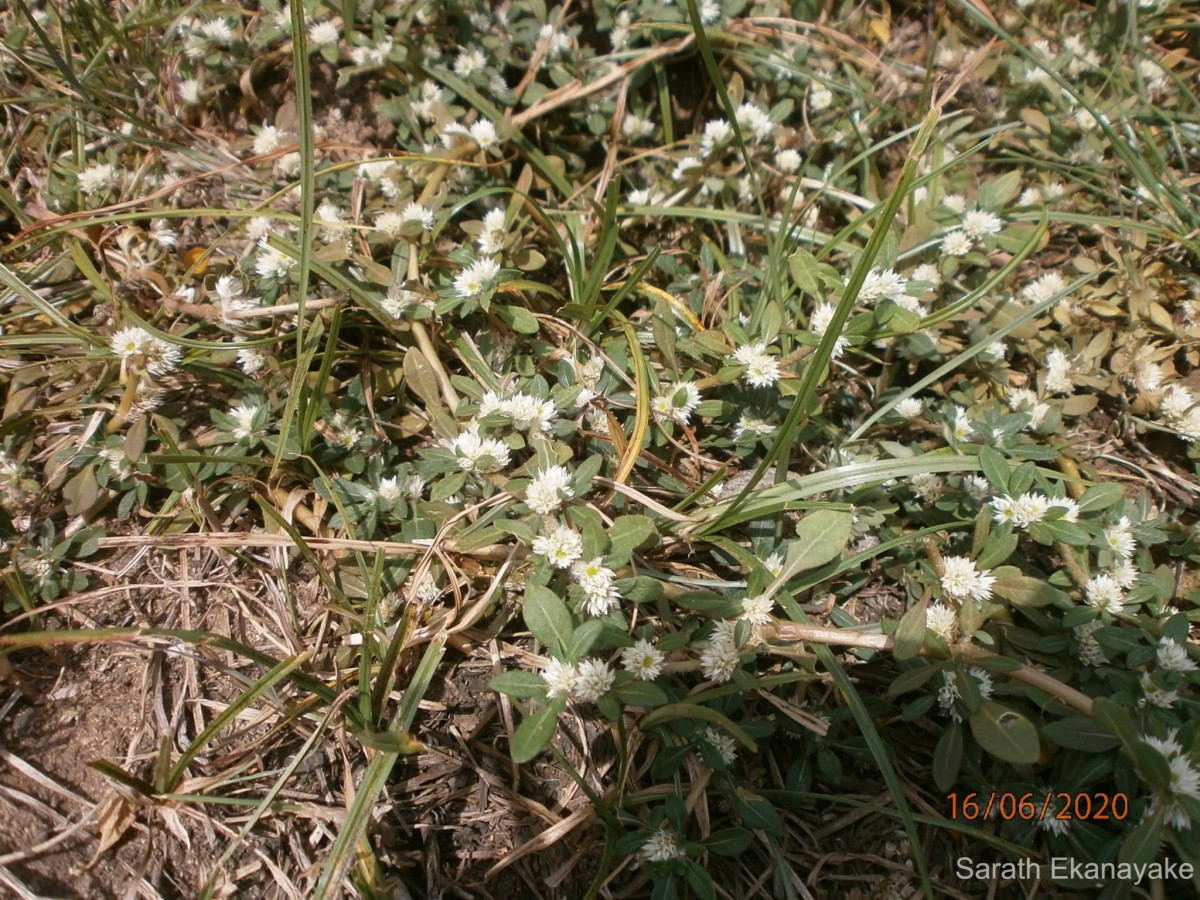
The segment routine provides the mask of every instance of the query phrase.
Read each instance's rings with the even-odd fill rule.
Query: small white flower
[[[553,567],[567,569],[582,557],[583,545],[581,535],[568,526],[559,524],[549,534],[535,538],[532,548],[534,555],[545,556]]]
[[[774,604],[773,598],[765,594],[760,594],[753,597],[744,598],[742,602],[743,611],[741,617],[756,626],[765,626],[771,623]]]
[[[180,82],[176,88],[177,95],[181,103],[188,105],[192,105],[198,103],[200,99],[201,89],[201,82],[197,79],[185,79]]]
[[[728,143],[733,138],[733,129],[725,119],[715,119],[706,122],[700,142],[700,151],[702,155],[707,156],[711,155],[715,149]]]
[[[1094,636],[1094,632],[1103,627],[1103,623],[1097,619],[1074,628],[1073,631],[1076,638],[1080,643],[1079,654],[1081,661],[1086,665],[1094,667],[1104,665],[1108,661],[1102,649]]]
[[[768,136],[774,130],[775,126],[771,121],[766,111],[752,102],[746,101],[737,109],[735,117],[740,128],[744,131],[752,132],[756,140],[761,140]]]
[[[465,79],[470,77],[486,68],[488,60],[486,55],[480,49],[462,50],[456,57],[453,64],[453,69],[456,75]]]
[[[751,416],[743,413],[734,429],[734,441],[741,441],[748,437],[765,437],[775,432],[776,426],[761,418]]]
[[[645,681],[652,681],[661,673],[665,660],[665,656],[661,651],[657,650],[649,640],[638,639],[632,647],[624,648],[621,652],[621,664],[637,679]]]
[[[264,238],[259,240],[257,252],[254,265],[256,273],[261,277],[279,280],[286,278],[291,269],[296,265],[296,260],[274,247],[269,245]]]
[[[526,502],[534,512],[540,515],[547,515],[558,509],[564,500],[574,498],[574,493],[571,487],[572,475],[564,466],[553,466],[537,474],[526,490]]]
[[[778,361],[766,352],[767,343],[762,341],[738,348],[733,356],[737,363],[747,366],[747,370],[742,377],[751,387],[768,387],[776,383],[782,375]]]
[[[485,473],[496,471],[504,468],[510,463],[510,450],[504,443],[496,439],[482,438],[476,425],[464,431],[450,442],[449,448],[457,456],[459,466],[463,471]]]
[[[831,90],[824,85],[814,85],[811,89],[809,95],[809,108],[814,112],[819,112],[828,108],[833,102],[834,96]]]
[[[970,599],[977,601],[990,600],[995,577],[988,574],[989,570],[979,571],[974,561],[966,557],[949,556],[943,558],[943,573],[940,579],[941,588],[951,599],[962,600]]]
[[[108,189],[114,182],[116,175],[115,167],[111,164],[106,163],[92,165],[77,174],[77,183],[81,191],[86,195],[91,196],[102,193]]]
[[[309,26],[308,33],[309,43],[315,47],[336,46],[341,38],[341,32],[336,23],[332,21],[315,22]]]
[[[507,215],[503,209],[495,209],[488,212],[483,219],[483,227],[477,239],[478,245],[481,253],[488,256],[500,252],[506,239],[505,220]]]
[[[683,858],[685,854],[673,832],[665,827],[655,832],[644,844],[641,852],[648,862],[665,862],[677,859]]]
[[[941,244],[941,250],[945,255],[955,257],[964,256],[971,250],[973,243],[969,236],[961,230],[954,230],[944,234]]]
[[[1122,588],[1127,590],[1133,587],[1137,582],[1140,573],[1137,567],[1128,559],[1123,559],[1108,568],[1108,574],[1112,576]]]
[[[1010,388],[1008,392],[1008,402],[1014,412],[1024,412],[1030,415],[1030,421],[1027,428],[1034,429],[1039,428],[1050,410],[1049,404],[1040,402],[1035,392],[1031,390],[1020,388]]]
[[[908,280],[891,269],[882,270],[875,268],[870,271],[866,277],[857,298],[860,303],[866,304],[882,298],[886,298],[895,301],[906,294]]]
[[[800,153],[794,149],[789,148],[777,152],[774,161],[775,166],[784,174],[793,174],[799,169],[802,162],[802,157]]]
[[[1156,656],[1158,664],[1164,670],[1179,672],[1197,671],[1197,663],[1189,657],[1185,647],[1170,638],[1163,637],[1160,641]]]
[[[517,393],[503,401],[499,411],[512,418],[514,429],[526,431],[536,428],[542,432],[550,431],[557,416],[557,410],[552,400],[542,399],[523,393]]]
[[[479,297],[490,288],[498,275],[500,270],[500,265],[491,259],[486,258],[478,260],[458,275],[454,281],[454,287],[459,296],[470,299]]]
[[[916,419],[922,415],[924,407],[923,401],[917,398],[909,397],[898,402],[895,407],[896,412],[905,419],[910,420]]]
[[[723,620],[716,625],[712,636],[702,651],[700,660],[702,670],[706,679],[721,682],[728,682],[741,662],[741,654],[732,637],[736,622],[732,620]]]
[[[955,643],[958,633],[957,612],[951,608],[940,602],[936,602],[927,608],[926,617],[926,627],[940,636],[949,643]]]
[[[469,129],[470,136],[481,150],[487,150],[497,145],[499,141],[497,132],[492,122],[486,119],[480,119],[471,125]]]
[[[574,688],[571,695],[572,699],[578,702],[595,702],[610,690],[615,678],[615,673],[605,661],[594,659],[587,659],[580,662],[576,670],[576,676]]]
[[[817,305],[812,314],[809,327],[812,332],[819,337],[823,337],[831,322],[836,310],[832,303],[822,303]],[[840,335],[835,342],[832,357],[836,359],[841,357],[848,346],[848,340]]]
[[[984,237],[997,234],[1002,230],[1003,221],[999,216],[987,211],[977,209],[968,212],[964,215],[961,226],[964,233],[973,240],[978,240]]]
[[[1034,304],[1050,299],[1065,290],[1067,282],[1057,271],[1050,271],[1041,275],[1033,281],[1025,285],[1021,290],[1019,296],[1021,300],[1027,303]]]
[[[701,398],[699,390],[692,382],[675,382],[667,387],[664,393],[652,399],[652,410],[657,414],[683,425],[689,424],[691,415],[699,405]]]
[[[1063,351],[1054,348],[1047,356],[1045,361],[1046,371],[1045,387],[1047,391],[1054,393],[1071,394],[1074,389],[1074,383],[1071,378],[1072,363]]]
[[[229,414],[235,423],[232,434],[237,440],[248,440],[257,437],[261,434],[261,429],[255,426],[255,419],[260,411],[260,407],[243,403],[231,409]]]
[[[653,135],[655,128],[654,122],[647,118],[643,118],[633,114],[627,114],[622,121],[622,133],[629,141],[635,141]]]
[[[1119,614],[1123,610],[1125,593],[1118,582],[1110,575],[1102,573],[1092,576],[1085,587],[1086,602],[1091,606],[1114,615]]]
[[[1140,679],[1140,685],[1144,696],[1139,701],[1139,706],[1151,706],[1164,709],[1170,709],[1181,698],[1177,690],[1168,690],[1158,687],[1149,672],[1143,672]]]
[[[406,223],[414,223],[419,225],[423,231],[431,231],[435,223],[434,213],[423,205],[416,202],[410,202],[400,213],[401,220]]]
[[[943,712],[956,722],[963,721],[955,703],[961,696],[957,683],[958,674],[953,671],[943,671],[943,685],[938,694],[939,703]],[[978,692],[982,700],[990,698],[993,692],[993,685],[991,677],[985,670],[977,667],[970,667],[967,674],[978,682]]]
[[[226,20],[218,18],[201,22],[199,26],[200,31],[208,41],[217,46],[227,46],[233,41],[233,33],[229,24]]]
[[[1136,541],[1132,535],[1130,528],[1130,520],[1126,517],[1122,517],[1116,525],[1105,528],[1103,536],[1104,542],[1109,549],[1123,559],[1129,559],[1136,550]]]
[[[952,423],[951,432],[954,438],[959,441],[965,441],[976,434],[975,430],[970,421],[964,408],[955,405]]]
[[[541,674],[547,685],[547,696],[552,699],[559,696],[568,697],[574,692],[578,675],[575,666],[556,659],[551,659]]]
[[[705,729],[704,740],[715,749],[725,765],[730,766],[736,761],[737,755],[736,743],[732,737],[722,733],[711,727]]]
[[[933,502],[944,494],[945,484],[941,476],[931,473],[918,473],[910,478],[909,483],[915,495],[920,499]]]

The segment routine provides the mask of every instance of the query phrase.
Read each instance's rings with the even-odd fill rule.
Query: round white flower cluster
[[[949,556],[943,558],[943,572],[940,579],[941,586],[946,595],[955,600],[972,600],[980,602],[991,598],[995,577],[987,573],[991,570],[979,571],[974,561],[966,557]]]
[[[551,658],[541,675],[547,686],[547,694],[551,699],[562,696],[581,703],[595,702],[611,689],[616,674],[604,661],[596,659],[586,659],[576,664],[572,664]]]
[[[574,580],[583,590],[585,597],[584,611],[589,615],[598,617],[604,615],[619,604],[621,596],[615,585],[616,573],[603,565],[602,558],[597,557],[589,561],[580,560],[571,567],[571,573]]]
[[[1078,504],[1072,498],[1066,497],[1048,498],[1039,492],[1027,492],[1015,499],[1006,495],[997,495],[992,501],[993,516],[997,523],[1010,522],[1015,528],[1024,529],[1035,523],[1045,520],[1050,510],[1056,507],[1066,510],[1056,520],[1068,522],[1077,522],[1079,512]]]
[[[569,470],[562,466],[553,466],[537,474],[526,489],[526,504],[538,515],[547,515],[558,509],[563,501],[575,497],[574,492],[571,486],[572,476]]]

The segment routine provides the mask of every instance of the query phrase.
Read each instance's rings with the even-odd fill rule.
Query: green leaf
[[[1078,502],[1078,507],[1080,512],[1100,511],[1111,507],[1123,501],[1125,496],[1123,487],[1118,483],[1100,483],[1090,488]]]
[[[613,688],[612,692],[620,702],[627,706],[648,709],[666,704],[669,698],[664,690],[652,682],[633,680],[618,685]]]
[[[923,685],[941,669],[939,665],[920,665],[917,667],[903,672],[894,679],[887,689],[887,697],[899,696],[917,689]]]
[[[893,656],[898,660],[903,661],[916,657],[924,646],[926,627],[927,600],[922,599],[905,613],[901,619],[894,635]]]
[[[981,569],[991,569],[1007,561],[1017,547],[1019,540],[1017,534],[1011,534],[1001,537],[991,537],[984,542],[983,548],[975,560],[977,566]]]
[[[822,293],[818,279],[818,274],[821,265],[811,253],[802,247],[798,247],[788,258],[790,272],[796,285],[802,292],[815,297],[820,297]]]
[[[1158,750],[1146,743],[1139,743],[1133,746],[1133,755],[1140,774],[1150,787],[1160,790],[1167,790],[1171,784],[1172,774],[1165,756]]]
[[[1159,809],[1154,815],[1149,816],[1136,826],[1127,832],[1119,852],[1119,862],[1128,865],[1145,865],[1155,861],[1162,838],[1162,826],[1163,810]]]
[[[499,305],[494,308],[501,320],[507,324],[516,332],[523,334],[537,334],[540,329],[539,323],[534,314],[524,307],[515,305]]]
[[[1084,716],[1071,716],[1046,724],[1041,731],[1044,738],[1062,747],[1096,753],[1108,751],[1120,745],[1120,741],[1103,728],[1099,727],[1092,718]]]
[[[627,564],[634,550],[640,548],[659,536],[653,520],[643,515],[625,515],[616,519],[609,531],[610,548],[607,559],[617,566],[623,566]]]
[[[979,449],[978,458],[985,476],[997,494],[1004,494],[1008,493],[1008,484],[1011,468],[1008,462],[1001,453],[990,447],[984,446]]]
[[[768,595],[772,595],[798,573],[816,568],[837,558],[850,538],[853,514],[842,510],[818,509],[805,516],[797,526],[796,539],[789,544],[784,564],[780,574],[767,589]]]
[[[523,617],[527,627],[551,652],[556,658],[565,659],[574,631],[570,613],[564,602],[552,591],[544,587],[530,584],[526,588],[523,605]]]
[[[556,730],[558,716],[566,704],[565,698],[556,698],[555,702],[541,709],[524,719],[515,731],[510,750],[511,757],[515,763],[529,762],[541,753],[550,742]]]
[[[1049,605],[1067,600],[1067,595],[1040,579],[1023,575],[997,577],[993,585],[993,594],[1019,607],[1031,608]]]
[[[993,700],[982,700],[979,709],[969,718],[972,734],[983,749],[996,758],[1016,764],[1030,764],[1036,762],[1039,756],[1039,740],[1036,727],[1022,714]]]
[[[952,721],[940,737],[935,749],[933,759],[933,775],[935,786],[942,791],[946,791],[954,785],[960,771],[963,755],[963,740],[961,724]]]
[[[733,804],[736,812],[746,826],[750,828],[763,830],[776,835],[783,834],[783,823],[777,812],[769,801],[757,794],[744,788],[737,788],[732,796]]]
[[[1096,697],[1094,701],[1092,718],[1095,723],[1109,733],[1119,738],[1122,744],[1130,751],[1140,744],[1141,740],[1136,728],[1132,724],[1132,711],[1123,708],[1109,697]]]
[[[566,662],[576,663],[583,659],[599,637],[605,626],[598,618],[585,622],[573,631],[566,646]]]
[[[750,831],[740,828],[726,828],[715,831],[701,843],[707,850],[722,856],[738,856],[748,848],[753,839],[753,835]]]
[[[747,733],[725,715],[713,709],[690,702],[679,702],[662,707],[642,718],[640,725],[641,730],[645,731],[659,724],[681,718],[697,719],[718,726],[727,731],[751,753],[757,753],[757,746]]]
[[[492,678],[489,682],[489,687],[493,690],[516,699],[545,699],[547,687],[545,682],[537,673],[527,670],[510,670],[502,673]]]

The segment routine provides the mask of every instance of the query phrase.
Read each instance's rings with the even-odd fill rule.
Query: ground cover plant
[[[16,2],[0,10],[4,176],[0,294],[0,528],[4,615],[0,638],[0,883],[14,896],[782,897],[1195,896],[1200,858],[1200,752],[1196,738],[1200,263],[1195,15],[1185,4],[1020,2],[911,5],[693,0],[201,4]],[[1052,859],[1125,867],[1059,876]]]

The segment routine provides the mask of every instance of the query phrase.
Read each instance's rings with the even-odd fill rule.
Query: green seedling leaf
[[[556,730],[558,716],[566,704],[565,698],[556,698],[555,702],[541,709],[524,719],[515,731],[510,750],[511,757],[515,763],[529,762],[540,754],[549,744]]]
[[[969,718],[972,734],[983,749],[995,757],[1004,761],[1019,764],[1035,763],[1039,756],[1039,740],[1036,727],[1022,714],[993,700],[982,700],[978,710]]]
[[[502,673],[492,678],[489,683],[489,687],[493,690],[516,699],[537,699],[544,700],[546,696],[546,683],[537,673],[526,670],[511,670]]]
[[[658,532],[653,520],[643,515],[625,515],[616,519],[609,531],[610,549],[607,558],[615,565],[623,566],[628,563],[633,551],[647,545],[652,540],[657,540]]]
[[[624,683],[613,688],[612,692],[620,702],[627,706],[649,709],[667,704],[669,698],[664,690],[654,683],[634,680]]]
[[[789,544],[784,564],[779,576],[768,587],[766,593],[771,596],[797,574],[825,564],[838,557],[851,536],[852,514],[844,510],[818,509],[806,516],[797,526],[796,539]]]
[[[1044,738],[1062,747],[1096,753],[1106,752],[1119,746],[1121,742],[1106,730],[1098,726],[1093,719],[1085,716],[1072,716],[1044,725],[1041,732]]]
[[[943,733],[935,748],[933,760],[933,771],[934,783],[940,791],[947,791],[952,787],[957,779],[961,766],[963,755],[963,740],[961,724],[952,721]]]
[[[1030,608],[1039,607],[1061,602],[1068,599],[1066,594],[1040,579],[1023,575],[1012,575],[997,578],[993,586],[993,594],[1019,607]]]
[[[572,636],[574,631],[570,613],[564,602],[553,591],[538,585],[527,585],[523,605],[523,617],[527,627],[551,652],[556,658],[566,659]]]
[[[1110,482],[1095,485],[1087,490],[1083,497],[1078,501],[1078,505],[1080,513],[1105,510],[1123,501],[1125,497],[1124,488],[1119,484]]]
[[[1126,834],[1119,852],[1119,863],[1135,866],[1146,865],[1154,861],[1157,856],[1159,847],[1162,841],[1163,810],[1159,809],[1154,815],[1149,816]]]
[[[571,635],[566,648],[566,661],[576,663],[583,659],[599,637],[604,627],[603,623],[597,619],[592,619],[579,626]]]
[[[926,624],[927,600],[922,599],[905,613],[901,619],[894,635],[893,654],[897,660],[903,661],[916,657],[924,646],[926,631]]]
[[[701,843],[708,850],[719,855],[732,857],[740,855],[748,848],[753,839],[753,833],[743,828],[725,828],[714,832]]]
[[[990,447],[980,447],[978,454],[978,458],[985,476],[997,494],[1004,494],[1008,492],[1008,485],[1011,466],[1001,453]]]
[[[681,702],[664,706],[647,715],[641,720],[640,727],[644,731],[677,718],[688,718],[704,721],[724,729],[750,752],[757,752],[757,746],[747,733],[726,716],[711,708],[688,702]]]

